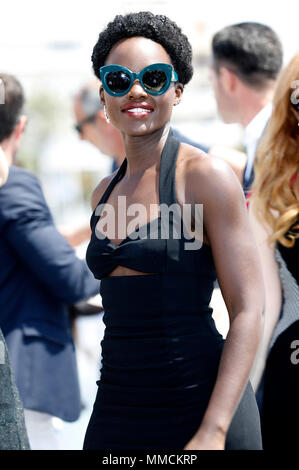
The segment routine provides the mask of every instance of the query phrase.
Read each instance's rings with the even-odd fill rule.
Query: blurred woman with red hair
[[[250,200],[250,217],[259,247],[264,273],[266,296],[264,337],[252,374],[252,381],[256,388],[264,374],[260,388],[263,392],[261,411],[263,441],[264,449],[291,448],[298,444],[297,424],[299,419],[299,206],[299,54],[298,52],[288,65],[282,72],[278,81],[273,102],[273,112],[265,132],[258,147],[255,168],[255,179]]]

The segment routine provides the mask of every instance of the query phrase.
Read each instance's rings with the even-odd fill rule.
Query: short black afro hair
[[[93,49],[92,60],[95,75],[100,78],[99,71],[100,67],[104,65],[106,59],[110,51],[115,44],[122,39],[131,37],[140,36],[150,39],[160,44],[167,52],[178,75],[179,81],[184,85],[188,83],[192,77],[193,73],[192,60],[192,48],[186,36],[182,33],[181,28],[167,17],[163,15],[155,15],[147,11],[146,12],[130,13],[124,16],[118,15],[107,26],[100,34],[97,42]]]

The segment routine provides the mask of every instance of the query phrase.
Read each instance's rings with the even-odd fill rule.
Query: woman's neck
[[[160,164],[161,154],[170,130],[169,122],[168,124],[151,134],[139,136],[124,136],[124,143],[126,151],[127,164],[126,177],[129,177],[135,175],[140,175],[150,168],[155,167],[153,166],[159,167]]]

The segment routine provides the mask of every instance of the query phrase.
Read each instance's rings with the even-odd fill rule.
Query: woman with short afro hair
[[[116,17],[100,34],[92,56],[94,72],[101,81],[100,96],[107,117],[122,133],[126,156],[119,169],[99,183],[92,195],[91,239],[87,249],[86,260],[95,277],[101,281],[100,288],[104,311],[105,334],[102,343],[102,366],[96,399],[84,442],[84,450],[142,450],[261,449],[260,423],[254,393],[248,379],[261,336],[263,300],[263,284],[255,244],[249,228],[246,206],[242,190],[236,176],[226,163],[174,138],[170,125],[173,107],[180,103],[185,85],[192,78],[192,50],[187,38],[176,24],[164,16],[141,12]],[[209,307],[216,275],[229,312],[231,326],[225,342],[217,330]]]

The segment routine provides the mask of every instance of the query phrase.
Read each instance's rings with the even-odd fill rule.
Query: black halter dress
[[[203,243],[200,249],[186,249],[186,244],[195,240],[185,237],[181,220],[181,236],[177,237],[177,230],[172,230],[174,223],[170,218],[169,236],[164,236],[162,215],[132,233],[117,246],[97,231],[96,225],[100,215],[97,208],[91,216],[92,237],[87,250],[87,262],[95,277],[101,280],[100,289],[104,310],[105,333],[102,342],[102,367],[95,404],[85,437],[84,450],[182,450],[198,429],[208,404],[215,382],[224,340],[217,330],[211,315],[212,311],[209,305],[216,276],[210,247]],[[226,449],[261,449],[260,423],[258,410],[252,388],[248,383],[229,430],[226,445]],[[176,203],[175,174],[179,143],[170,132],[162,153],[159,180],[159,202],[169,206]],[[98,207],[107,201],[113,188],[125,174],[127,163],[125,159],[100,201]],[[106,276],[118,265],[151,274],[126,276]]]

